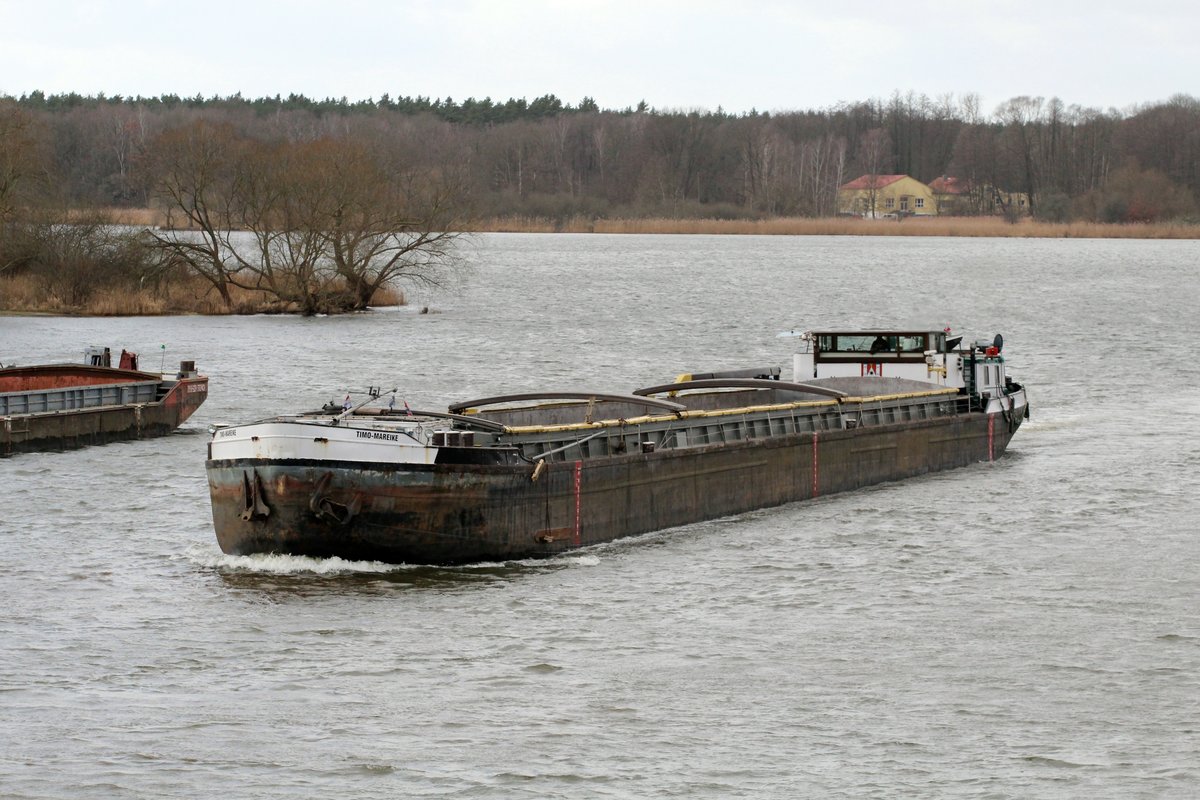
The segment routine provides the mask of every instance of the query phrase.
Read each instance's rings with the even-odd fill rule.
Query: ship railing
[[[561,400],[580,400],[628,403],[643,407],[679,412],[687,409],[683,405],[670,401],[633,395],[579,391],[557,391],[552,392],[522,393],[481,398],[452,404],[448,409],[451,413],[470,413],[483,407],[532,401]]]
[[[445,420],[466,428],[472,428],[492,432],[506,432],[509,428],[501,423],[477,416],[452,413],[413,409],[412,412],[383,409],[360,408],[355,412],[354,417],[374,417],[381,421],[394,422],[407,422],[424,419]]]
[[[846,419],[846,427],[891,424],[916,421],[951,415],[967,410],[962,398],[955,389],[939,389],[935,391],[864,397],[846,398],[843,402],[843,409]]]
[[[722,378],[704,378],[680,381],[635,390],[633,394],[639,396],[668,393],[674,396],[679,392],[700,389],[734,389],[741,388],[768,389],[773,391],[815,395],[824,397],[845,398],[847,393],[818,385],[781,381],[775,379],[724,377]]]
[[[839,430],[916,421],[953,415],[965,410],[954,390],[939,389],[928,392],[756,406],[706,411],[688,411],[675,416],[656,416],[566,425],[510,427],[503,439],[517,445],[525,458],[554,460],[583,459],[657,450],[678,449],[823,431]]]
[[[0,416],[69,411],[94,408],[151,403],[157,399],[158,381],[146,381],[45,389],[0,393]]]

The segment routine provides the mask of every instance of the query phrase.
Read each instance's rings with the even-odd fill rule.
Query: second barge
[[[193,361],[183,361],[173,376],[139,371],[137,353],[122,351],[117,367],[112,366],[109,348],[96,347],[85,350],[83,362],[0,368],[0,457],[28,451],[63,450],[116,441],[163,435],[177,429],[207,398],[208,378],[197,372]]]

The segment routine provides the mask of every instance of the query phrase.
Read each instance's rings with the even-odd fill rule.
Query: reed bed
[[[1087,222],[1050,223],[1024,219],[1012,224],[998,217],[911,217],[903,220],[891,219],[867,220],[855,217],[778,217],[762,219],[713,219],[656,217],[611,219],[577,216],[564,219],[529,216],[500,216],[478,221],[471,229],[478,232],[760,235],[933,236],[1051,238],[1196,239],[1200,238],[1200,223],[1132,223],[1122,224]],[[160,227],[166,224],[166,217],[160,210],[149,208],[109,208],[100,210],[104,217],[114,223],[139,227]]]
[[[502,217],[484,221],[475,229],[481,231],[538,233],[543,232],[638,234],[783,235],[992,237],[1047,238],[1200,239],[1200,223],[1109,224],[1086,222],[1054,223],[1024,219],[1012,224],[999,218],[948,217],[866,220],[858,218],[773,218],[757,220],[672,219],[668,218],[616,219],[571,218],[563,221],[532,217]]]
[[[200,315],[229,315],[298,313],[295,305],[283,303],[263,292],[231,287],[232,306],[227,307],[208,283],[198,278],[178,279],[158,286],[133,289],[121,286],[103,287],[93,290],[83,301],[72,303],[46,289],[44,282],[30,275],[18,275],[0,278],[0,311],[25,313],[94,316],[150,316],[195,314]],[[404,305],[406,300],[402,290],[386,288],[375,293],[370,304],[376,307]]]

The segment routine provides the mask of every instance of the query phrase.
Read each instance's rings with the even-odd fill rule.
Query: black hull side
[[[433,465],[386,465],[321,461],[209,461],[207,465],[215,529],[221,550],[229,554],[279,553],[400,563],[453,564],[547,556],[624,537],[990,460],[1002,454],[1021,420],[1006,421],[1002,415],[973,413],[954,417],[835,431],[804,433],[693,448],[548,464],[535,481],[533,466]]]

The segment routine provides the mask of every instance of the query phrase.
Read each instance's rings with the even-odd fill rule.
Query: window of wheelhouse
[[[856,354],[867,353],[895,353],[899,337],[893,334],[879,333],[857,334],[843,333],[841,334],[821,334],[817,336],[817,348],[820,353],[826,355]]]
[[[818,336],[818,348],[821,353],[828,355],[850,353],[865,353],[872,352],[872,347],[880,336],[876,334],[824,334]],[[894,348],[894,337],[882,337],[888,342],[884,350],[890,350]],[[877,346],[876,351],[880,350]]]
[[[931,338],[934,342],[934,347],[944,347],[934,337],[941,334],[876,332],[878,333],[835,333],[817,334],[815,338],[817,359],[821,360],[826,358],[837,360],[844,358],[858,358],[873,356],[892,356],[904,361],[917,357],[923,358],[924,352],[930,348]]]

